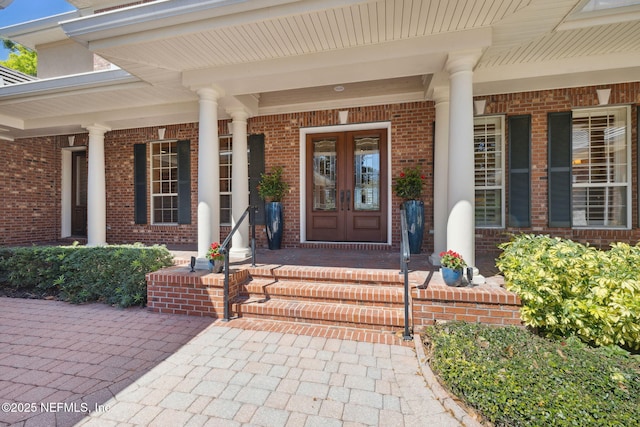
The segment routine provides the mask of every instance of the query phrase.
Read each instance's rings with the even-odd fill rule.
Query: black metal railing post
[[[240,218],[222,244],[221,243],[220,251],[224,256],[224,274],[223,297],[224,310],[223,317],[224,321],[230,321],[229,304],[229,252],[227,248],[233,236],[247,216],[251,213],[252,206],[248,206],[245,210]],[[255,266],[255,223],[253,220],[252,225],[252,243],[251,247],[252,253],[252,266]]]
[[[252,262],[252,267],[256,267],[255,257],[256,251],[256,222],[255,220],[258,212],[258,208],[259,207],[256,206],[252,207],[253,216],[250,215],[251,233],[251,240]]]
[[[410,251],[408,239],[408,231],[405,211],[402,207],[400,211],[401,223],[401,247],[400,252],[401,270],[400,274],[404,274],[404,329],[403,340],[407,341],[412,340],[412,337],[409,330],[409,297],[408,274],[408,264],[410,261]]]

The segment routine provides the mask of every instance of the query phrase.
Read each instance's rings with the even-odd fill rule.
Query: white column
[[[202,88],[197,90],[199,98],[199,132],[198,155],[198,209],[197,213],[198,223],[198,259],[197,268],[208,269],[208,262],[205,257],[212,242],[220,242],[219,226],[220,222],[219,161],[219,146],[217,101],[220,95],[214,88]]]
[[[111,128],[97,124],[87,126],[83,126],[89,131],[88,152],[88,171],[87,216],[87,246],[93,246],[106,245],[106,198],[105,165],[104,140],[105,133]]]
[[[440,265],[440,253],[447,250],[448,187],[449,137],[449,86],[443,86],[434,88],[433,96],[435,103],[435,108],[436,122],[435,126],[434,171],[434,192],[433,196],[434,204],[434,251],[430,258],[432,265]]]
[[[448,208],[449,212],[447,224],[447,247],[461,254],[468,265],[474,267],[474,276],[478,274],[475,265],[475,226],[474,201],[475,197],[474,178],[473,113],[473,68],[479,56],[479,51],[450,54],[445,67],[450,74],[450,109],[448,183]],[[480,277],[474,278],[474,284],[484,280]]]
[[[244,109],[238,108],[227,110],[232,118],[232,217],[231,224],[233,228],[237,223],[249,204],[248,165],[247,124],[248,114]],[[230,251],[231,256],[241,258],[245,258],[249,256],[251,252],[249,246],[249,219],[247,216],[232,238],[232,247]]]

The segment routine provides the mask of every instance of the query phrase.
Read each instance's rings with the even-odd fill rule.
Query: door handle
[[[344,190],[341,190],[340,193],[340,200],[341,210],[344,210]]]
[[[347,190],[347,209],[349,212],[350,208],[351,192],[351,190]]]

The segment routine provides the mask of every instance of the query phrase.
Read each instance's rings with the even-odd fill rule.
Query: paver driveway
[[[0,298],[0,425],[48,426],[97,425],[237,426],[244,425],[267,426],[448,426],[461,425],[438,402],[422,377],[414,350],[407,346],[377,344],[323,337],[245,329],[248,324],[255,329],[255,322],[240,320],[224,323],[205,318],[155,314],[139,308],[123,310],[100,304],[72,305],[61,302]]]

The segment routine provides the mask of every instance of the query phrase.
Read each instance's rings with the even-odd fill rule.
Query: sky
[[[4,9],[0,9],[0,28],[12,25],[26,22],[45,17],[74,10],[75,7],[63,0],[14,0],[11,4]],[[0,45],[0,60],[6,60],[8,56],[9,52]]]

